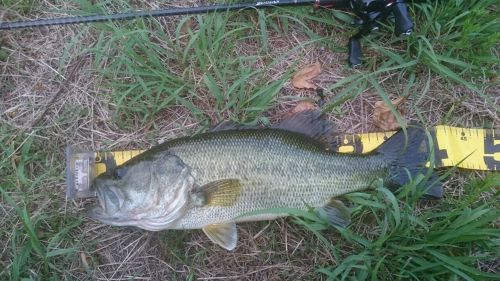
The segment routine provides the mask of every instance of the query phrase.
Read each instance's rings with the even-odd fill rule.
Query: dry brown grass
[[[162,112],[149,122],[138,121],[126,128],[121,128],[114,123],[114,107],[109,100],[109,89],[104,87],[103,79],[92,67],[93,56],[77,56],[82,49],[93,45],[97,39],[94,33],[86,33],[64,58],[66,47],[84,26],[68,26],[4,32],[0,35],[3,49],[10,53],[8,59],[0,62],[0,124],[17,129],[18,134],[25,132],[33,134],[38,141],[44,144],[49,160],[62,176],[64,159],[63,150],[66,145],[74,145],[94,150],[143,148],[185,133],[199,126],[196,119],[183,106],[174,106]],[[150,233],[136,229],[108,227],[84,218],[84,222],[71,232],[73,237],[84,245],[70,263],[61,264],[62,269],[70,276],[78,280],[181,280],[193,278],[204,280],[230,279],[235,280],[252,280],[323,279],[314,272],[319,266],[335,264],[335,260],[313,235],[284,219],[269,222],[247,223],[238,226],[239,244],[235,251],[228,252],[214,245],[199,231]],[[480,126],[487,123],[499,128],[500,116],[477,95],[461,87],[451,88],[438,77],[430,77],[430,91],[410,99],[406,105],[408,121],[418,121],[415,108],[420,109],[427,125],[445,124],[467,126]],[[299,49],[269,71],[269,80],[278,79],[298,60],[298,67],[318,61],[322,64],[324,72],[313,81],[321,88],[327,89],[330,85],[355,72],[345,66],[345,53],[335,53],[321,46],[312,45]],[[373,104],[381,98],[371,90],[366,90],[363,94],[341,105],[342,114],[331,114],[329,118],[337,123],[340,131],[349,133],[377,131],[372,119]],[[88,200],[64,201],[64,182],[61,176],[55,180],[45,181],[34,190],[49,196],[37,196],[30,208],[34,213],[61,213],[69,217],[80,217]],[[265,114],[273,123],[296,104],[296,100],[285,97],[318,98],[314,91],[294,89],[290,83],[286,83],[275,106]],[[306,36],[296,29],[285,37],[269,32],[270,55],[252,67],[263,67],[269,57],[277,56],[306,40]],[[21,227],[11,206],[0,201],[0,225],[4,230]],[[394,73],[381,78],[381,82],[391,95],[397,96],[405,85],[406,79]],[[8,254],[10,239],[4,232],[0,246],[0,265],[7,267],[13,257]],[[201,94],[196,104],[215,122],[212,103]],[[69,9],[73,6],[65,3],[55,6],[44,0],[41,10]],[[255,51],[255,43],[249,41],[247,45],[238,46],[239,52],[246,55]],[[429,75],[423,73],[412,91],[420,92]],[[500,105],[499,88],[492,87],[488,94]],[[347,37],[336,33],[332,39],[343,45]],[[448,182],[450,186],[459,187],[464,184],[462,179]],[[160,2],[150,1],[147,6],[155,9]],[[461,189],[446,189],[459,196]],[[316,27],[320,33],[328,34],[327,30]],[[328,99],[337,94],[325,92]],[[335,242],[336,234],[332,233],[328,236]],[[193,1],[182,4],[187,6],[199,2]],[[43,16],[53,13],[39,13]]]
[[[215,245],[207,239],[201,231],[172,231],[155,233],[142,231],[130,228],[118,229],[86,222],[79,231],[87,233],[80,238],[96,242],[94,251],[85,251],[73,264],[71,275],[79,280],[90,276],[100,280],[125,280],[133,276],[137,279],[158,280],[185,280],[196,276],[196,280],[216,280],[221,279],[244,280],[281,280],[290,278],[322,280],[315,273],[316,268],[325,264],[332,264],[333,258],[311,234],[292,225],[281,219],[276,221],[257,223],[245,223],[238,226],[239,244],[236,250],[229,252]],[[84,270],[86,266],[91,269],[89,273]],[[336,239],[332,233],[332,242]]]

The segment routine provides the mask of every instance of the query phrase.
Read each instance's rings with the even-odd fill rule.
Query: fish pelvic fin
[[[205,226],[202,230],[208,237],[211,241],[227,250],[232,250],[236,247],[237,241],[237,234],[236,225],[233,221],[228,223],[212,224]]]
[[[421,127],[408,127],[405,134],[403,130],[399,131],[382,144],[377,150],[379,153],[383,154],[384,158],[390,163],[389,176],[385,181],[388,186],[396,188],[404,185],[408,183],[419,174],[427,175],[429,169],[426,165],[431,150],[425,129]],[[423,192],[426,197],[437,198],[442,198],[443,194],[443,187],[437,174],[432,171],[427,181],[427,186],[423,187]]]
[[[339,200],[332,199],[327,205],[323,207],[316,210],[316,214],[320,217],[322,217],[326,219],[330,225],[335,226],[343,227],[347,227],[351,222],[350,213],[349,209]]]
[[[240,180],[236,179],[222,179],[220,180],[214,181],[206,184],[200,187],[195,193],[194,197],[201,198],[199,205],[206,206],[225,206],[225,207],[234,205],[236,201],[240,195],[242,189]]]

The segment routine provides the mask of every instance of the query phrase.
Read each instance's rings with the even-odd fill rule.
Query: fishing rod
[[[288,6],[296,6],[313,5],[317,8],[327,8],[352,11],[359,19],[354,23],[360,26],[359,31],[349,39],[348,48],[349,51],[348,60],[350,66],[355,67],[361,65],[362,53],[360,39],[370,33],[380,29],[380,23],[386,20],[390,15],[394,15],[395,25],[395,35],[407,35],[411,34],[413,28],[413,24],[408,12],[406,4],[403,0],[269,0],[264,1],[191,7],[179,8],[169,8],[152,10],[134,11],[121,13],[107,14],[97,14],[82,16],[76,16],[8,22],[0,22],[0,30],[7,30],[47,26],[76,24],[122,20],[129,20],[137,18],[160,17],[184,15],[200,14],[212,12],[220,12],[238,10],[250,8],[259,9]]]

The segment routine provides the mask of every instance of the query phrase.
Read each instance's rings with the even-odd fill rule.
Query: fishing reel
[[[349,39],[348,47],[349,53],[348,62],[351,67],[357,67],[361,65],[362,57],[361,38],[372,32],[376,32],[380,30],[380,23],[384,21],[391,15],[394,17],[395,25],[394,33],[398,36],[406,36],[410,35],[413,29],[413,23],[408,12],[408,8],[404,0],[316,0],[315,6],[320,7],[328,7],[353,11],[358,18],[353,24],[361,26],[359,31]]]

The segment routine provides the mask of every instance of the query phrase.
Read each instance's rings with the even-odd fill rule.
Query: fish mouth
[[[125,220],[121,218],[112,216],[107,213],[102,207],[98,206],[92,208],[87,211],[87,216],[91,218],[92,219],[99,221],[105,224],[113,225],[118,226],[131,225],[131,220]]]
[[[95,187],[98,203],[87,210],[87,215],[92,219],[114,226],[134,226],[151,231],[158,231],[170,228],[177,223],[178,220],[186,214],[190,200],[191,190],[194,184],[194,179],[190,173],[190,168],[186,166],[182,170],[173,180],[171,184],[175,187],[175,192],[162,194],[156,187],[148,192],[145,199],[132,198],[131,201],[127,201],[128,206],[124,200],[120,200],[123,195],[119,189],[105,180],[97,182]]]
[[[125,213],[119,213],[110,214],[103,203],[105,200],[105,192],[101,190],[97,190],[99,204],[93,206],[93,208],[88,209],[87,214],[90,218],[101,222],[105,224],[116,226],[134,226],[151,231],[158,231],[170,228],[182,217],[186,214],[189,200],[189,191],[193,183],[192,181],[187,181],[177,193],[174,201],[169,204],[168,208],[163,208],[164,212],[156,215],[156,216],[133,215]]]
[[[94,207],[87,210],[87,215],[91,218],[105,223],[109,221],[109,220],[113,218],[107,213],[105,201],[105,194],[102,188],[96,188],[97,206]]]

